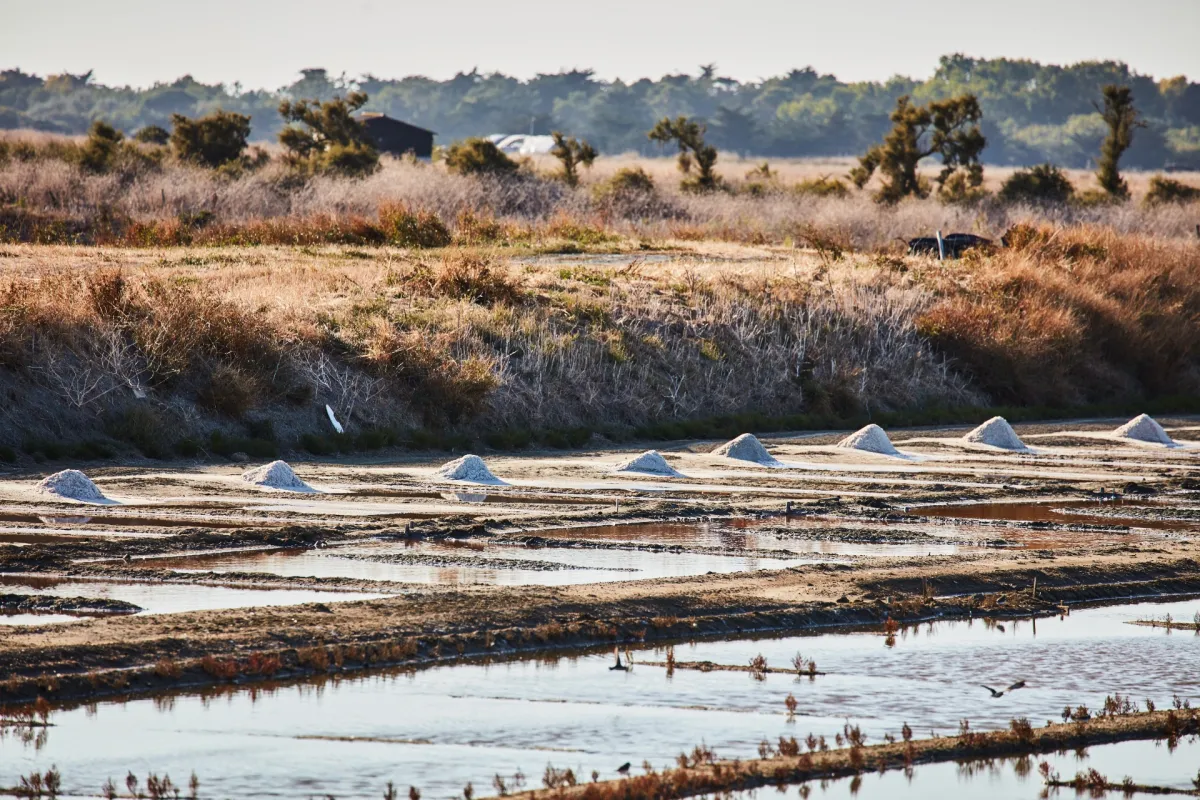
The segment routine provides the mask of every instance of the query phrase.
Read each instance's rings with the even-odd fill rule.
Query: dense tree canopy
[[[541,75],[524,81],[497,73],[465,72],[443,81],[417,76],[400,79],[336,77],[321,69],[305,70],[298,81],[274,92],[200,83],[188,76],[143,90],[99,85],[89,74],[40,77],[13,70],[0,72],[0,128],[29,128],[82,134],[99,118],[130,134],[148,125],[169,126],[173,113],[197,118],[219,109],[251,116],[253,140],[273,139],[284,124],[276,109],[286,99],[327,99],[358,89],[370,96],[364,110],[381,112],[437,131],[441,143],[495,133],[548,133],[555,130],[586,139],[604,154],[631,150],[656,155],[664,147],[645,137],[659,119],[684,116],[706,124],[710,142],[721,149],[762,156],[843,155],[860,154],[887,134],[897,99],[908,94],[919,105],[968,94],[976,96],[983,114],[982,131],[989,143],[982,159],[992,163],[1053,163],[1084,168],[1097,156],[1108,129],[1094,105],[1106,84],[1130,86],[1134,103],[1147,124],[1121,162],[1131,167],[1160,167],[1167,161],[1200,163],[1200,86],[1180,76],[1157,81],[1116,62],[1087,62],[1065,67],[1021,60],[980,59],[953,54],[924,82],[897,76],[885,82],[846,83],[808,68],[747,84],[720,75],[715,65],[705,65],[697,75],[671,75],[629,83],[598,81],[588,69]]]

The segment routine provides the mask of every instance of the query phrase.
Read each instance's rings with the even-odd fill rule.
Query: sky
[[[475,67],[521,77],[573,68],[592,68],[600,78],[631,80],[682,72],[696,74],[700,64],[717,63],[719,74],[748,82],[808,66],[845,80],[884,80],[896,73],[920,79],[932,74],[941,55],[958,50],[972,56],[1023,58],[1063,64],[1087,60],[1123,60],[1138,72],[1160,78],[1183,74],[1200,82],[1200,0],[961,0],[943,5],[895,0],[610,0],[594,3],[541,0],[391,0],[103,0],[0,0],[0,68],[18,67],[37,74],[94,70],[94,79],[105,84],[143,87],[191,74],[199,81],[273,89],[292,83],[302,67],[323,67],[352,77],[367,73],[390,79],[416,74],[442,79]]]

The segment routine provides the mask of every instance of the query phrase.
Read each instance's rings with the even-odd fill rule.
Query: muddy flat
[[[1065,705],[1103,705],[1109,692],[1142,693],[1163,703],[1195,693],[1177,667],[1194,660],[1197,639],[1187,631],[1125,624],[1138,618],[1200,619],[1200,445],[1194,420],[1163,419],[1176,447],[1123,441],[1108,434],[1119,420],[1016,426],[1027,446],[1018,452],[964,442],[962,429],[888,431],[897,452],[887,455],[838,447],[846,432],[762,436],[770,461],[746,462],[714,453],[723,442],[660,443],[652,472],[620,469],[647,447],[484,455],[487,482],[444,480],[438,469],[454,457],[407,454],[329,462],[292,461],[303,492],[254,487],[241,478],[246,465],[134,464],[85,470],[106,501],[82,503],[37,492],[38,474],[9,474],[0,484],[0,675],[0,708],[19,714],[40,696],[55,708],[52,728],[14,727],[0,747],[18,772],[67,763],[81,793],[130,767],[118,751],[92,747],[86,764],[71,755],[74,740],[94,741],[118,718],[153,734],[143,747],[176,774],[199,768],[218,792],[242,798],[280,790],[368,798],[397,768],[438,797],[460,793],[462,783],[539,773],[546,763],[609,775],[622,760],[666,759],[704,739],[735,759],[754,758],[764,736],[836,735],[849,715],[876,741],[910,722],[942,733],[969,715],[982,730],[1003,730],[1015,714],[1049,720]],[[1146,780],[1176,780],[1180,758],[1147,761],[1133,742],[1114,746],[1112,763],[1137,763]],[[230,747],[276,766],[267,771],[228,770]],[[1030,770],[1019,766],[987,791],[1024,792]],[[981,684],[1006,686],[1019,678],[1028,685],[992,705]],[[817,663],[812,677],[778,674],[800,655]],[[722,669],[664,669],[678,651],[679,662],[723,664]],[[858,789],[836,780],[819,790],[831,798]],[[745,667],[759,655],[769,664],[758,681]],[[627,753],[623,731],[645,742],[639,753]],[[942,792],[946,778],[936,769],[924,789]],[[212,692],[235,692],[218,713]],[[318,766],[334,751],[343,767]]]
[[[1194,536],[1200,529],[1200,445],[1193,419],[1163,419],[1178,445],[1169,447],[1119,439],[1111,434],[1119,419],[1016,426],[1027,446],[1017,452],[968,442],[959,428],[890,431],[895,452],[887,455],[836,446],[845,432],[760,436],[771,461],[760,463],[717,455],[718,442],[687,442],[658,447],[670,474],[622,470],[640,448],[484,455],[493,481],[444,480],[437,468],[450,457],[412,456],[291,464],[310,492],[251,486],[240,478],[245,466],[128,465],[87,471],[108,500],[104,505],[47,496],[34,490],[39,475],[12,475],[0,483],[0,569],[31,593],[48,593],[64,581],[75,594],[141,599],[142,612],[125,619],[30,622],[29,614],[0,643],[0,658],[15,671],[36,670],[44,651],[83,652],[95,667],[127,666],[169,652],[254,649],[286,629],[288,641],[388,635],[550,621],[572,613],[604,618],[641,606],[670,615],[785,610],[806,603],[858,603],[883,593],[865,587],[903,576],[931,583],[938,595],[965,584],[1008,585],[1006,573],[1038,574],[1049,591],[1056,571],[1084,571],[1090,586],[1189,578]],[[187,646],[168,645],[179,630],[190,630]],[[325,608],[311,617],[300,599]]]

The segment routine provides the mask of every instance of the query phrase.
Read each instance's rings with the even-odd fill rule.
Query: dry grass
[[[1197,244],[1168,242],[1147,237],[1120,236],[1104,230],[1062,230],[1027,227],[1013,232],[1012,247],[985,258],[968,258],[925,278],[943,298],[919,319],[918,328],[938,346],[968,368],[977,386],[1000,402],[1040,404],[1085,402],[1113,396],[1183,395],[1200,389],[1196,327],[1200,322],[1200,262]]]
[[[772,162],[773,178],[744,177],[755,162],[723,161],[732,191],[703,195],[681,192],[673,160],[616,157],[600,159],[575,190],[550,177],[551,165],[537,161],[539,175],[505,179],[451,175],[443,167],[386,159],[380,172],[362,180],[317,178],[298,184],[280,163],[233,180],[202,169],[173,163],[96,176],[58,158],[0,161],[0,240],[52,243],[91,243],[124,246],[165,246],[195,244],[325,244],[441,246],[453,240],[460,244],[611,245],[616,237],[651,243],[672,239],[717,240],[751,244],[782,244],[803,241],[806,231],[826,230],[857,250],[897,249],[897,241],[937,230],[971,232],[997,237],[1017,222],[1102,225],[1117,231],[1177,238],[1195,237],[1195,208],[1171,203],[1148,209],[1140,201],[1114,206],[1039,209],[1006,206],[993,201],[967,206],[944,205],[932,198],[882,209],[870,199],[870,189],[843,197],[798,192],[801,182],[845,174],[848,160],[789,160]],[[613,197],[597,190],[616,170],[638,166],[656,179],[653,196]],[[1151,175],[1129,174],[1135,198],[1143,197]],[[1011,169],[990,169],[988,183],[993,190]],[[1081,190],[1095,182],[1087,173],[1071,173]],[[1200,176],[1181,174],[1182,181],[1200,186]]]
[[[850,245],[810,228],[811,248],[675,242],[676,252],[613,259],[558,256],[511,258],[504,248],[452,247],[430,253],[386,246],[133,248],[8,245],[0,247],[0,388],[19,400],[9,405],[0,444],[34,453],[38,439],[118,441],[155,456],[248,448],[245,438],[322,451],[328,402],[354,435],[377,446],[404,440],[374,432],[450,431],[503,447],[530,440],[508,432],[614,430],[727,415],[823,415],[832,420],[893,410],[1006,403],[1057,405],[1170,397],[1199,390],[1200,261],[1196,242],[1089,228],[1017,228],[1009,248],[952,262],[849,252]],[[544,226],[580,237],[603,236],[598,228],[555,217]],[[457,228],[504,228],[513,224],[474,216]],[[421,225],[420,212],[394,206],[388,214]]]
[[[650,421],[739,413],[841,412],[980,401],[919,337],[914,322],[933,300],[929,293],[861,263],[829,266],[802,254],[771,255],[723,269],[697,257],[677,257],[659,265],[511,264],[478,250],[450,251],[431,259],[392,249],[93,249],[35,246],[4,247],[2,376],[31,406],[10,408],[9,440],[41,425],[57,430],[95,430],[112,418],[137,419],[202,440],[215,428],[267,418],[282,438],[326,429],[319,411],[328,402],[353,429],[459,424],[476,431],[640,425]]]

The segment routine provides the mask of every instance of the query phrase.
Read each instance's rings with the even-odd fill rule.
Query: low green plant
[[[454,173],[464,175],[509,175],[514,173],[520,168],[518,164],[489,140],[475,137],[452,143],[446,152],[445,161],[448,170]]]
[[[843,198],[849,195],[849,189],[843,181],[827,176],[821,176],[814,178],[806,179],[796,184],[793,190],[796,194],[804,196],[825,197]]]
[[[287,151],[286,162],[302,174],[336,174],[352,177],[368,175],[378,169],[379,157],[373,142],[362,124],[353,114],[367,102],[368,96],[363,92],[352,92],[343,97],[336,97],[329,101],[309,100],[282,101],[278,111],[288,124],[279,134],[279,141]]]
[[[240,162],[247,147],[247,138],[250,132],[250,116],[219,110],[206,116],[194,119],[178,114],[172,114],[173,131],[170,136],[171,149],[180,160],[211,168],[219,168],[229,164]]]
[[[97,119],[91,126],[86,140],[80,149],[79,158],[80,166],[88,171],[99,173],[109,172],[116,167],[122,148],[124,137],[123,133],[107,123]]]
[[[1074,187],[1064,171],[1055,165],[1047,163],[1026,169],[1017,170],[1003,182],[997,197],[1004,202],[1012,204],[1022,203],[1038,205],[1065,204],[1071,200],[1075,192]]]
[[[164,145],[168,144],[170,137],[170,133],[163,127],[156,125],[149,125],[140,129],[133,137],[135,141],[145,144]]]
[[[1145,204],[1151,206],[1171,203],[1182,204],[1192,203],[1200,200],[1200,187],[1195,187],[1161,175],[1157,175],[1151,178],[1148,191],[1144,199]]]

